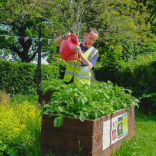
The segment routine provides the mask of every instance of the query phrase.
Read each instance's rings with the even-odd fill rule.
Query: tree
[[[101,41],[98,46],[101,47],[101,57],[103,64],[107,62],[112,62],[112,61],[116,62],[120,60],[121,59],[127,61],[130,57],[134,57],[135,58],[137,54],[147,53],[146,49],[147,45],[153,37],[150,31],[151,26],[150,23],[147,23],[146,20],[149,16],[149,15],[146,10],[146,6],[145,8],[142,3],[139,4],[142,9],[145,13],[141,14],[137,3],[133,0],[105,0],[105,2],[103,6],[103,11],[101,15],[100,13],[99,19],[97,23],[95,23],[95,27],[99,27],[100,29],[100,33],[102,34]]]
[[[10,0],[6,1],[1,2],[1,9],[2,11],[0,15],[1,17],[1,24],[2,28],[1,31],[3,34],[21,36],[37,37],[38,26],[42,24],[42,30],[43,36],[48,35],[52,32],[52,39],[61,34],[69,31],[76,34],[80,38],[84,37],[82,35],[87,28],[94,22],[98,19],[98,14],[95,14],[94,10],[98,10],[100,2],[102,5],[103,1],[101,0],[80,0],[75,1],[73,0],[53,0],[55,1],[47,0],[30,0],[32,1],[27,0],[21,1],[17,0]],[[26,41],[19,39],[17,43],[13,40],[7,44],[7,50],[10,49],[12,55],[18,55],[21,60],[25,62],[29,62],[34,59],[37,53],[37,42],[33,45],[31,40]],[[1,52],[3,52],[5,48],[3,43],[1,46]],[[5,30],[7,26],[9,31]],[[100,12],[95,12],[98,13]]]
[[[133,0],[52,0],[23,0],[22,2],[18,0],[9,0],[7,1],[3,0],[1,7],[2,12],[0,14],[1,20],[4,27],[2,29],[4,34],[12,34],[22,36],[37,37],[38,33],[38,25],[42,26],[42,36],[49,37],[49,34],[51,34],[51,39],[61,35],[66,32],[70,31],[71,33],[75,33],[79,39],[82,39],[84,33],[88,28],[93,27],[97,28],[100,33],[97,45],[100,52],[104,57],[109,57],[106,51],[113,51],[117,53],[121,59],[127,60],[129,56],[133,55],[134,56],[143,52],[138,48],[148,41],[149,41],[149,36],[151,36],[150,29],[150,23],[146,22],[146,19],[150,16],[146,11],[146,7],[141,7],[145,14],[141,14],[137,3]],[[37,53],[37,41],[33,49],[32,47],[33,45],[31,39],[26,42],[18,40],[18,44],[13,41],[8,44],[9,49],[20,57],[22,61],[28,62],[32,60]],[[50,49],[45,42],[42,50],[49,52]],[[9,32],[3,29],[8,25]],[[139,4],[140,7],[144,5]],[[114,51],[112,48],[114,44]],[[112,57],[114,54],[112,52]],[[116,58],[118,59],[118,55]]]
[[[34,4],[34,10],[38,11],[33,15],[35,15],[37,13],[39,17],[43,18],[44,19],[50,23],[53,27],[53,29],[52,29],[55,33],[59,33],[59,34],[69,31],[76,34],[77,36],[81,38],[85,30],[98,20],[99,16],[99,15],[102,10],[101,6],[104,4],[104,1],[102,0],[56,0],[50,1],[52,0],[48,0],[40,2],[40,0],[38,0],[37,4],[38,5]],[[43,14],[43,10],[44,10],[48,10],[50,16],[45,16],[45,14]],[[42,6],[42,10],[38,10],[38,9],[41,4]]]
[[[34,43],[31,38],[38,38],[38,27],[41,26],[42,28],[42,36],[44,39],[44,36],[51,38],[50,32],[51,32],[49,27],[45,20],[45,19],[37,17],[38,16],[33,16],[33,12],[32,8],[30,11],[30,9],[32,5],[29,1],[25,0],[25,1],[8,0],[8,1],[3,0],[0,4],[0,8],[1,12],[0,14],[1,24],[0,30],[1,34],[5,35],[14,36],[18,36],[22,37],[17,40],[13,38],[9,38],[9,40],[5,40],[3,35],[0,38],[1,42],[0,47],[1,51],[1,55],[5,53],[6,55],[10,53],[14,56],[15,60],[19,60],[23,62],[29,62],[33,60],[38,52],[37,45],[38,47],[38,41],[37,39]],[[43,51],[49,51],[50,46],[47,46],[47,42],[43,41]],[[25,42],[23,37],[27,37],[28,36],[30,38],[26,41]]]
[[[140,3],[142,3],[144,7],[148,8],[147,9],[148,14],[149,12],[149,16],[146,20],[146,22],[150,22],[151,26],[151,29],[152,33],[156,34],[156,0],[136,0],[136,1],[138,5],[139,6]],[[138,6],[138,10],[140,10],[140,13],[143,14],[144,13],[144,9],[143,11],[142,7],[139,7]]]

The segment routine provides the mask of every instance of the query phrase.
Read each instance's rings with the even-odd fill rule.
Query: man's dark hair
[[[97,30],[95,28],[91,28],[86,32],[89,33],[92,31],[96,34],[98,35],[99,34]]]

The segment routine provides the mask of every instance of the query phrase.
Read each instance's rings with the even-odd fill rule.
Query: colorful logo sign
[[[123,136],[123,115],[122,115],[118,117],[118,124],[117,129],[118,135],[118,139],[121,139]]]
[[[127,112],[123,114],[123,136],[126,136],[128,133],[128,113]]]

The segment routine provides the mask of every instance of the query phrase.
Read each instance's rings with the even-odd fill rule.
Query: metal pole
[[[39,27],[38,31],[39,35],[38,36],[39,40],[38,45],[38,76],[37,89],[37,94],[39,95],[40,86],[41,78],[41,40],[40,42],[41,34],[41,27]]]

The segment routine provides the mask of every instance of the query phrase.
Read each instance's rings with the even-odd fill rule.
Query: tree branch
[[[91,0],[89,5],[86,5],[86,6],[83,10],[80,16],[80,18],[84,18],[83,17],[85,13],[92,4],[94,1],[95,0]]]
[[[70,23],[69,23],[67,18],[60,7],[56,5],[56,7],[60,12],[65,20],[66,23],[71,32],[73,32],[73,29],[72,31],[71,27]]]
[[[30,56],[28,60],[29,62],[33,60],[38,52],[38,48],[33,54],[31,57]]]
[[[21,59],[23,56],[23,55],[16,46],[12,45],[10,48],[10,50],[16,53],[17,53],[17,54]]]

